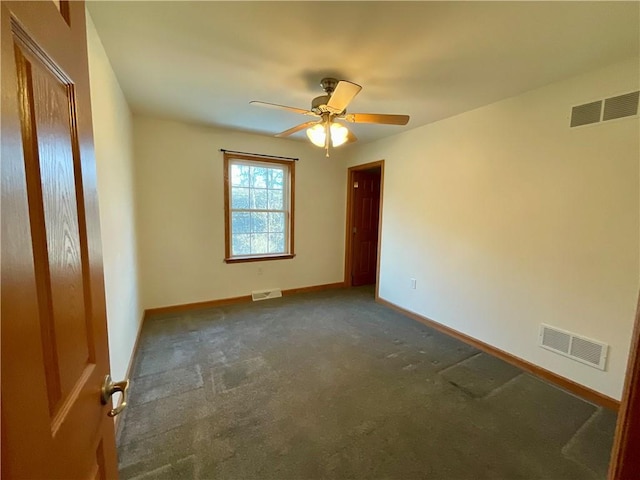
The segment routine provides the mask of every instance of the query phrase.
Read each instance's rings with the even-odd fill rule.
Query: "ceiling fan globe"
[[[330,128],[331,141],[333,147],[337,147],[343,144],[348,140],[348,136],[349,132],[347,128],[341,124],[336,122],[332,122]]]
[[[306,130],[307,136],[312,143],[317,146],[321,148],[325,147],[326,138],[326,134],[324,125],[320,123],[316,123],[316,124]]]

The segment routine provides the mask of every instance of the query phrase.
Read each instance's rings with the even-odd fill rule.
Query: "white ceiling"
[[[406,127],[358,124],[349,126],[361,141],[369,141],[444,118],[639,54],[640,2],[269,2],[185,2],[89,1],[88,8],[124,92],[134,112],[271,135],[308,120],[305,116],[248,105],[252,99],[309,109],[312,98],[323,93],[319,85],[321,77],[333,76],[360,84],[364,88],[349,106],[350,112],[410,114],[412,118]]]

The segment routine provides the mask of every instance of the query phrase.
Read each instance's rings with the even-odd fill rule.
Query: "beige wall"
[[[134,208],[132,119],[130,111],[91,19],[87,13],[87,31],[95,152],[97,167],[98,190],[103,251],[105,290],[106,295],[111,368],[111,376],[117,380],[124,378],[129,364],[142,314],[138,292],[135,215]]]
[[[339,282],[343,281],[346,164],[337,151],[327,159],[322,150],[307,143],[229,131],[146,117],[135,116],[134,121],[139,237],[143,302],[145,308],[182,304],[246,295],[255,290],[274,288],[286,289]],[[221,149],[234,150],[301,158],[296,164],[295,221],[295,259],[233,264],[224,264],[224,223],[223,166]]]
[[[385,158],[385,175],[380,290],[383,298],[617,399],[621,393],[639,284],[639,126],[636,118],[573,129],[568,128],[570,106],[638,89],[638,58],[602,70],[557,83],[439,122],[415,129],[371,144],[349,147],[349,166]],[[611,344],[607,371],[602,372],[537,347],[539,323],[543,322]],[[410,289],[410,278],[417,278],[417,290]]]

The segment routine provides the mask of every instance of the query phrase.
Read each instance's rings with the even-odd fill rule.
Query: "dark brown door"
[[[352,239],[352,286],[375,284],[376,280],[380,195],[381,174],[379,169],[375,171],[354,171],[352,176],[353,200]]]
[[[59,6],[50,0],[42,2],[1,2],[2,98],[1,222],[2,226],[1,269],[2,476],[7,479],[84,478],[116,478],[117,473],[113,420],[106,415],[109,408],[100,402],[100,390],[109,365],[90,104],[84,6],[83,2],[60,2]]]

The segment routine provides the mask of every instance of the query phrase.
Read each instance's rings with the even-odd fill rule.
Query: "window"
[[[294,210],[294,178],[295,166],[293,162],[257,156],[245,156],[224,152],[225,181],[225,230],[226,244],[225,259],[226,263],[294,258],[293,214]]]

